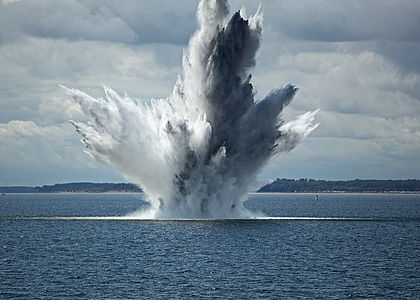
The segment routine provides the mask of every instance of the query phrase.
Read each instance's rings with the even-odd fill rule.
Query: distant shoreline
[[[384,194],[399,195],[406,194],[420,194],[420,191],[397,191],[393,192],[389,191],[383,192],[337,192],[329,192],[323,191],[325,192],[248,192],[247,195],[265,195],[288,194],[319,194],[317,195],[327,194]],[[113,191],[97,192],[88,192],[82,191],[74,192],[68,191],[66,192],[1,192],[1,195],[14,194],[58,194],[56,195],[65,194],[144,194],[142,191],[138,192]]]
[[[420,194],[420,191],[396,191],[374,192],[350,192],[342,191],[336,192],[338,191],[308,192],[259,192],[253,191],[255,192],[248,192],[247,195],[268,195],[273,194],[271,195],[280,194]],[[9,194],[143,194],[143,191],[136,192],[130,191],[106,191],[100,192],[78,191],[63,191],[61,192],[1,192],[2,195]]]
[[[416,194],[420,193],[420,180],[416,179],[398,180],[360,180],[360,179],[344,181],[334,181],[307,179],[278,179],[270,183],[265,185],[258,190],[250,193],[266,194],[279,193],[308,193],[312,194],[329,193],[356,193],[371,194],[376,193],[399,194]],[[137,185],[130,183],[103,183],[81,182],[76,182],[72,183],[67,183],[30,187],[32,186],[0,186],[0,194],[15,193],[142,193],[142,190]]]
[[[275,181],[260,188],[258,192],[268,193],[273,192],[319,193],[420,193],[420,180],[416,179],[398,180],[363,180],[359,179],[343,181],[341,180],[337,181],[319,180],[309,179],[305,178],[296,180],[295,179],[277,178]]]
[[[331,191],[313,192],[307,191],[309,192],[249,192],[248,194],[268,195],[273,194],[420,194],[420,191],[388,191],[378,192],[380,191],[372,192],[358,192],[338,191]]]
[[[33,187],[27,186],[18,186],[0,187],[0,193],[138,193],[143,191],[136,185],[131,183],[103,183],[81,182],[76,182],[74,183],[68,183],[49,185],[37,186]]]

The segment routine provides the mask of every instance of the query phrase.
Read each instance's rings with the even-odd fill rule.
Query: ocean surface
[[[319,199],[315,200],[314,194],[250,194],[246,206],[251,210],[260,212],[273,219],[235,220],[127,220],[115,218],[94,218],[102,216],[122,216],[146,205],[141,194],[0,194],[0,298],[43,299],[308,299],[420,299],[420,194],[319,194]]]

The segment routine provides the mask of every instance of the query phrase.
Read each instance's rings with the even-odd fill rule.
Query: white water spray
[[[293,122],[283,123],[280,119],[281,110],[291,101],[297,90],[294,86],[289,85],[281,89],[274,89],[263,101],[255,102],[249,69],[255,65],[255,56],[260,44],[262,29],[262,15],[259,9],[255,15],[246,20],[242,12],[237,12],[226,25],[224,24],[228,11],[227,0],[201,0],[198,6],[199,29],[192,37],[183,59],[183,78],[179,77],[171,95],[165,99],[137,102],[126,96],[122,97],[109,87],[104,87],[106,97],[96,99],[79,90],[62,87],[92,120],[86,124],[71,121],[80,135],[89,153],[98,160],[114,168],[143,189],[151,206],[149,210],[138,213],[138,217],[151,218],[241,218],[252,216],[242,205],[250,186],[265,163],[275,154],[292,150],[303,138],[318,125],[313,123],[315,112],[308,112]]]

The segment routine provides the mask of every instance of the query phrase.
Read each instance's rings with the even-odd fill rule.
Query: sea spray
[[[150,209],[136,213],[139,218],[228,218],[249,217],[253,215],[242,206],[249,188],[255,181],[257,174],[270,158],[279,153],[292,150],[318,124],[313,124],[315,112],[309,112],[286,124],[280,118],[281,110],[289,104],[298,89],[291,85],[278,89],[274,89],[262,101],[255,101],[249,69],[255,65],[255,57],[260,45],[262,30],[262,15],[260,11],[246,20],[243,10],[234,14],[227,24],[228,4],[226,0],[204,0],[199,2],[197,16],[200,27],[192,37],[183,57],[183,76],[178,78],[171,95],[165,99],[142,101],[131,100],[127,95],[121,96],[109,87],[104,87],[105,98],[94,98],[79,90],[63,87],[66,92],[92,120],[87,123],[71,122],[81,136],[89,154],[123,174],[127,179],[141,186],[150,204]]]

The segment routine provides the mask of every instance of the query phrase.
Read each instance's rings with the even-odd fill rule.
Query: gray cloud
[[[418,1],[407,0],[397,1],[363,1],[359,0],[353,1],[337,1],[329,0],[309,1],[297,1],[287,0],[274,3],[266,1],[270,8],[266,13],[272,20],[270,27],[280,34],[296,39],[310,40],[331,42],[336,41],[386,40],[401,41],[413,41],[420,42],[420,33],[418,29],[420,25],[420,5]]]
[[[385,56],[405,72],[419,72],[420,64],[420,13],[420,3],[414,0],[390,1],[373,0],[369,1],[335,1],[329,0],[307,1],[294,1],[290,0],[274,1],[267,0],[262,2],[265,13],[265,40],[275,41],[276,51],[311,51],[315,52],[327,51],[338,44],[346,44],[346,48],[359,52],[369,50]],[[252,0],[244,5],[256,6]]]
[[[56,39],[107,41],[132,44],[165,42],[163,43],[185,44],[195,27],[195,17],[194,13],[195,7],[191,7],[191,1],[159,1],[159,5],[146,1],[93,1],[59,0],[54,1],[46,0],[36,0],[32,1],[24,1],[11,5],[0,6],[0,28],[1,26],[0,42],[4,43],[23,36]]]
[[[365,46],[369,48],[376,52],[381,54],[385,56],[389,59],[399,67],[401,68],[402,72],[411,72],[420,73],[420,42],[408,41],[403,42],[383,41],[376,41]]]

